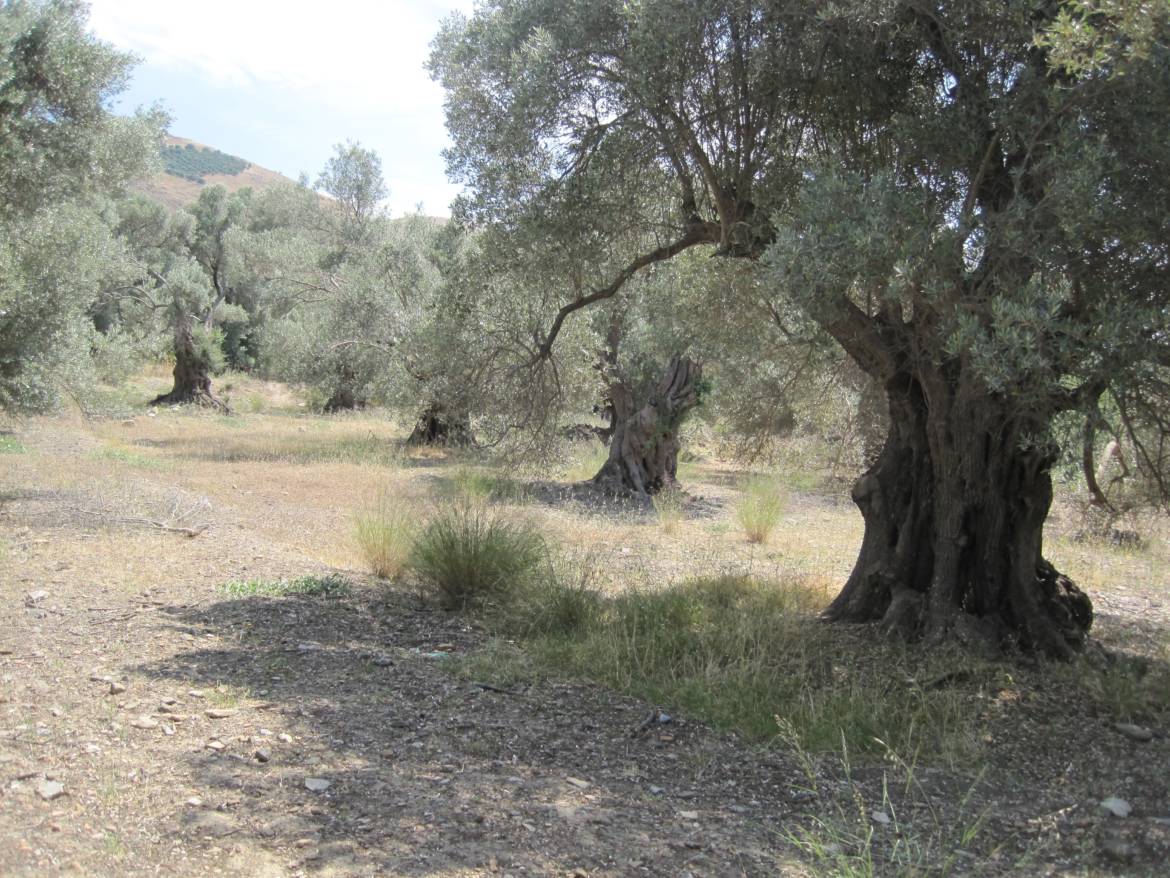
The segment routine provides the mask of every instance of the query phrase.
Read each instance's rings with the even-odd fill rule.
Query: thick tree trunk
[[[1042,529],[1053,497],[1049,470],[1055,458],[1053,449],[1033,444],[1028,424],[1004,414],[994,397],[955,393],[946,406],[928,406],[921,384],[909,375],[898,374],[886,384],[891,418],[888,439],[875,464],[855,483],[852,496],[866,520],[862,546],[848,583],[824,614],[829,621],[880,622],[889,633],[902,637],[952,638],[985,646],[1015,646],[1061,658],[1068,658],[1084,643],[1093,618],[1090,599],[1042,557]]]
[[[421,413],[412,432],[407,440],[407,444],[413,446],[436,446],[469,447],[476,443],[471,430],[469,417],[466,413],[454,414],[439,404],[432,404]]]
[[[150,405],[185,404],[200,404],[228,411],[229,406],[213,394],[209,365],[199,352],[194,339],[191,320],[183,320],[176,325],[174,333],[174,346],[175,364],[173,372],[174,382],[172,390],[153,399]]]
[[[676,483],[678,453],[680,448],[678,430],[687,413],[699,404],[701,365],[675,355],[670,362],[655,392],[645,404],[636,410],[628,391],[615,387],[611,393],[614,415],[614,430],[607,461],[592,480],[593,484],[615,493],[630,493],[640,496],[652,495]]]
[[[333,393],[324,405],[324,410],[327,414],[342,411],[351,411],[364,408],[366,404],[366,400],[357,394],[357,375],[349,365],[344,365],[339,368],[339,383]]]

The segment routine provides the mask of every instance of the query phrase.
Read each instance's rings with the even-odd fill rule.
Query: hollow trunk
[[[189,318],[177,322],[174,332],[174,346],[175,364],[173,372],[174,382],[172,390],[153,399],[150,405],[185,404],[201,404],[228,411],[229,406],[213,394],[209,364],[199,351],[194,339],[192,323]]]
[[[636,410],[629,390],[615,386],[611,390],[614,418],[614,428],[607,461],[592,480],[594,484],[613,492],[649,496],[675,484],[679,447],[678,430],[687,413],[699,404],[701,367],[687,358],[674,356],[650,399]]]
[[[944,393],[932,386],[930,407],[918,379],[899,373],[886,386],[891,419],[886,443],[875,463],[855,484],[852,495],[865,520],[863,543],[849,581],[824,614],[829,621],[880,622],[889,633],[902,637],[955,638],[972,644],[999,647],[1012,645],[1067,659],[1084,643],[1093,618],[1090,599],[1042,557],[1042,530],[1052,499],[1051,469],[1056,451],[1034,439],[1036,422],[1008,414],[995,396],[965,390],[950,394],[945,405],[938,402]]]
[[[452,413],[439,404],[432,404],[421,413],[412,432],[406,441],[409,446],[440,446],[467,447],[476,444],[470,426],[469,415],[465,413],[460,414]]]

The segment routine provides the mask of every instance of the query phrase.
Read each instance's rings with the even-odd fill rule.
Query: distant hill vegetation
[[[204,144],[175,136],[166,135],[160,147],[165,172],[133,184],[133,189],[173,209],[187,206],[197,199],[201,190],[208,185],[221,185],[232,192],[248,187],[259,191],[281,183],[290,184],[294,182],[286,176]]]
[[[209,147],[200,147],[190,142],[183,145],[162,145],[161,151],[166,173],[197,183],[204,183],[206,175],[213,174],[235,176],[241,173],[249,167],[250,163],[240,158]]]

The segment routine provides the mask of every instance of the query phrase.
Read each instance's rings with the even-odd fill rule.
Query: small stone
[[[131,720],[129,724],[133,727],[148,730],[157,728],[159,725],[159,721],[148,715],[142,715]]]
[[[566,777],[566,783],[583,790],[588,789],[591,785],[588,781],[578,778],[569,776],[571,777]]]
[[[221,741],[217,739],[212,739],[207,743],[206,747],[218,752],[226,749],[226,745]]]
[[[192,689],[187,692],[187,695],[190,697],[200,699],[204,698],[204,691],[196,689]]]
[[[378,654],[372,659],[372,663],[376,666],[381,667],[391,667],[394,663],[392,658],[385,654]]]
[[[113,695],[117,695],[126,692],[126,686],[122,683],[116,681],[112,681],[109,683],[108,694]]]
[[[215,719],[222,719],[229,718],[239,713],[238,709],[230,708],[210,708],[205,710],[205,714],[208,718]]]
[[[665,791],[663,787],[651,785],[649,789],[650,794],[655,795],[662,795]]]
[[[315,792],[322,792],[328,789],[331,785],[331,781],[321,778],[306,778],[303,785],[309,790]]]
[[[259,763],[266,763],[270,761],[271,755],[270,750],[263,748],[255,750],[254,757]]]
[[[277,736],[279,741],[283,743],[291,743],[293,740],[292,736],[287,733],[281,733]]]
[[[42,800],[49,801],[55,800],[64,794],[64,785],[56,781],[46,780],[37,784],[35,788],[37,794]]]
[[[1153,738],[1153,733],[1150,729],[1135,724],[1125,723],[1116,723],[1114,726],[1115,730],[1131,740],[1142,743],[1151,741]]]
[[[258,734],[262,736],[272,736],[272,731],[266,728],[261,727],[258,731]]]
[[[699,812],[695,811],[688,810],[684,811],[678,811],[679,817],[685,820],[696,821],[699,819]]]
[[[891,818],[885,811],[875,810],[871,813],[871,817],[874,822],[883,825],[887,825],[891,823]]]
[[[26,594],[24,599],[26,606],[32,607],[44,600],[48,597],[48,592],[44,590],[35,590]]]
[[[1100,803],[1100,808],[1105,812],[1113,816],[1121,818],[1128,817],[1132,810],[1132,806],[1125,800],[1115,797],[1108,797]]]

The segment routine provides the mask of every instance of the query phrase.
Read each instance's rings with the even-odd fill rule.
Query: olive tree
[[[158,112],[147,112],[128,118],[115,117],[106,110],[109,101],[125,87],[133,59],[94,38],[86,29],[85,5],[67,0],[17,0],[0,4],[0,410],[39,411],[54,405],[62,379],[72,375],[80,383],[93,337],[86,313],[100,281],[117,259],[107,225],[92,198],[98,193],[116,190],[129,180],[148,172],[158,161],[157,143],[166,119]]]
[[[854,572],[825,615],[834,621],[880,621],[892,632],[1011,644],[1063,657],[1081,646],[1092,621],[1091,601],[1043,557],[1043,528],[1052,499],[1053,423],[1064,412],[1090,410],[1107,388],[1140,395],[1169,364],[1170,290],[1167,286],[1170,78],[1163,18],[1145,56],[1127,56],[1124,75],[1113,75],[1109,62],[1072,71],[1055,64],[1043,37],[1057,21],[1063,4],[1044,0],[976,0],[966,3],[849,0],[831,5],[733,0],[562,3],[549,0],[498,0],[447,22],[437,39],[431,66],[447,91],[450,171],[470,187],[463,209],[470,222],[507,230],[542,224],[551,244],[530,256],[555,260],[559,238],[576,244],[580,228],[620,249],[632,224],[657,228],[655,240],[599,281],[565,289],[532,345],[535,364],[548,363],[559,335],[576,313],[615,296],[637,271],[694,247],[755,263],[775,302],[793,303],[884,389],[891,422],[883,451],[853,487],[866,529]]]

